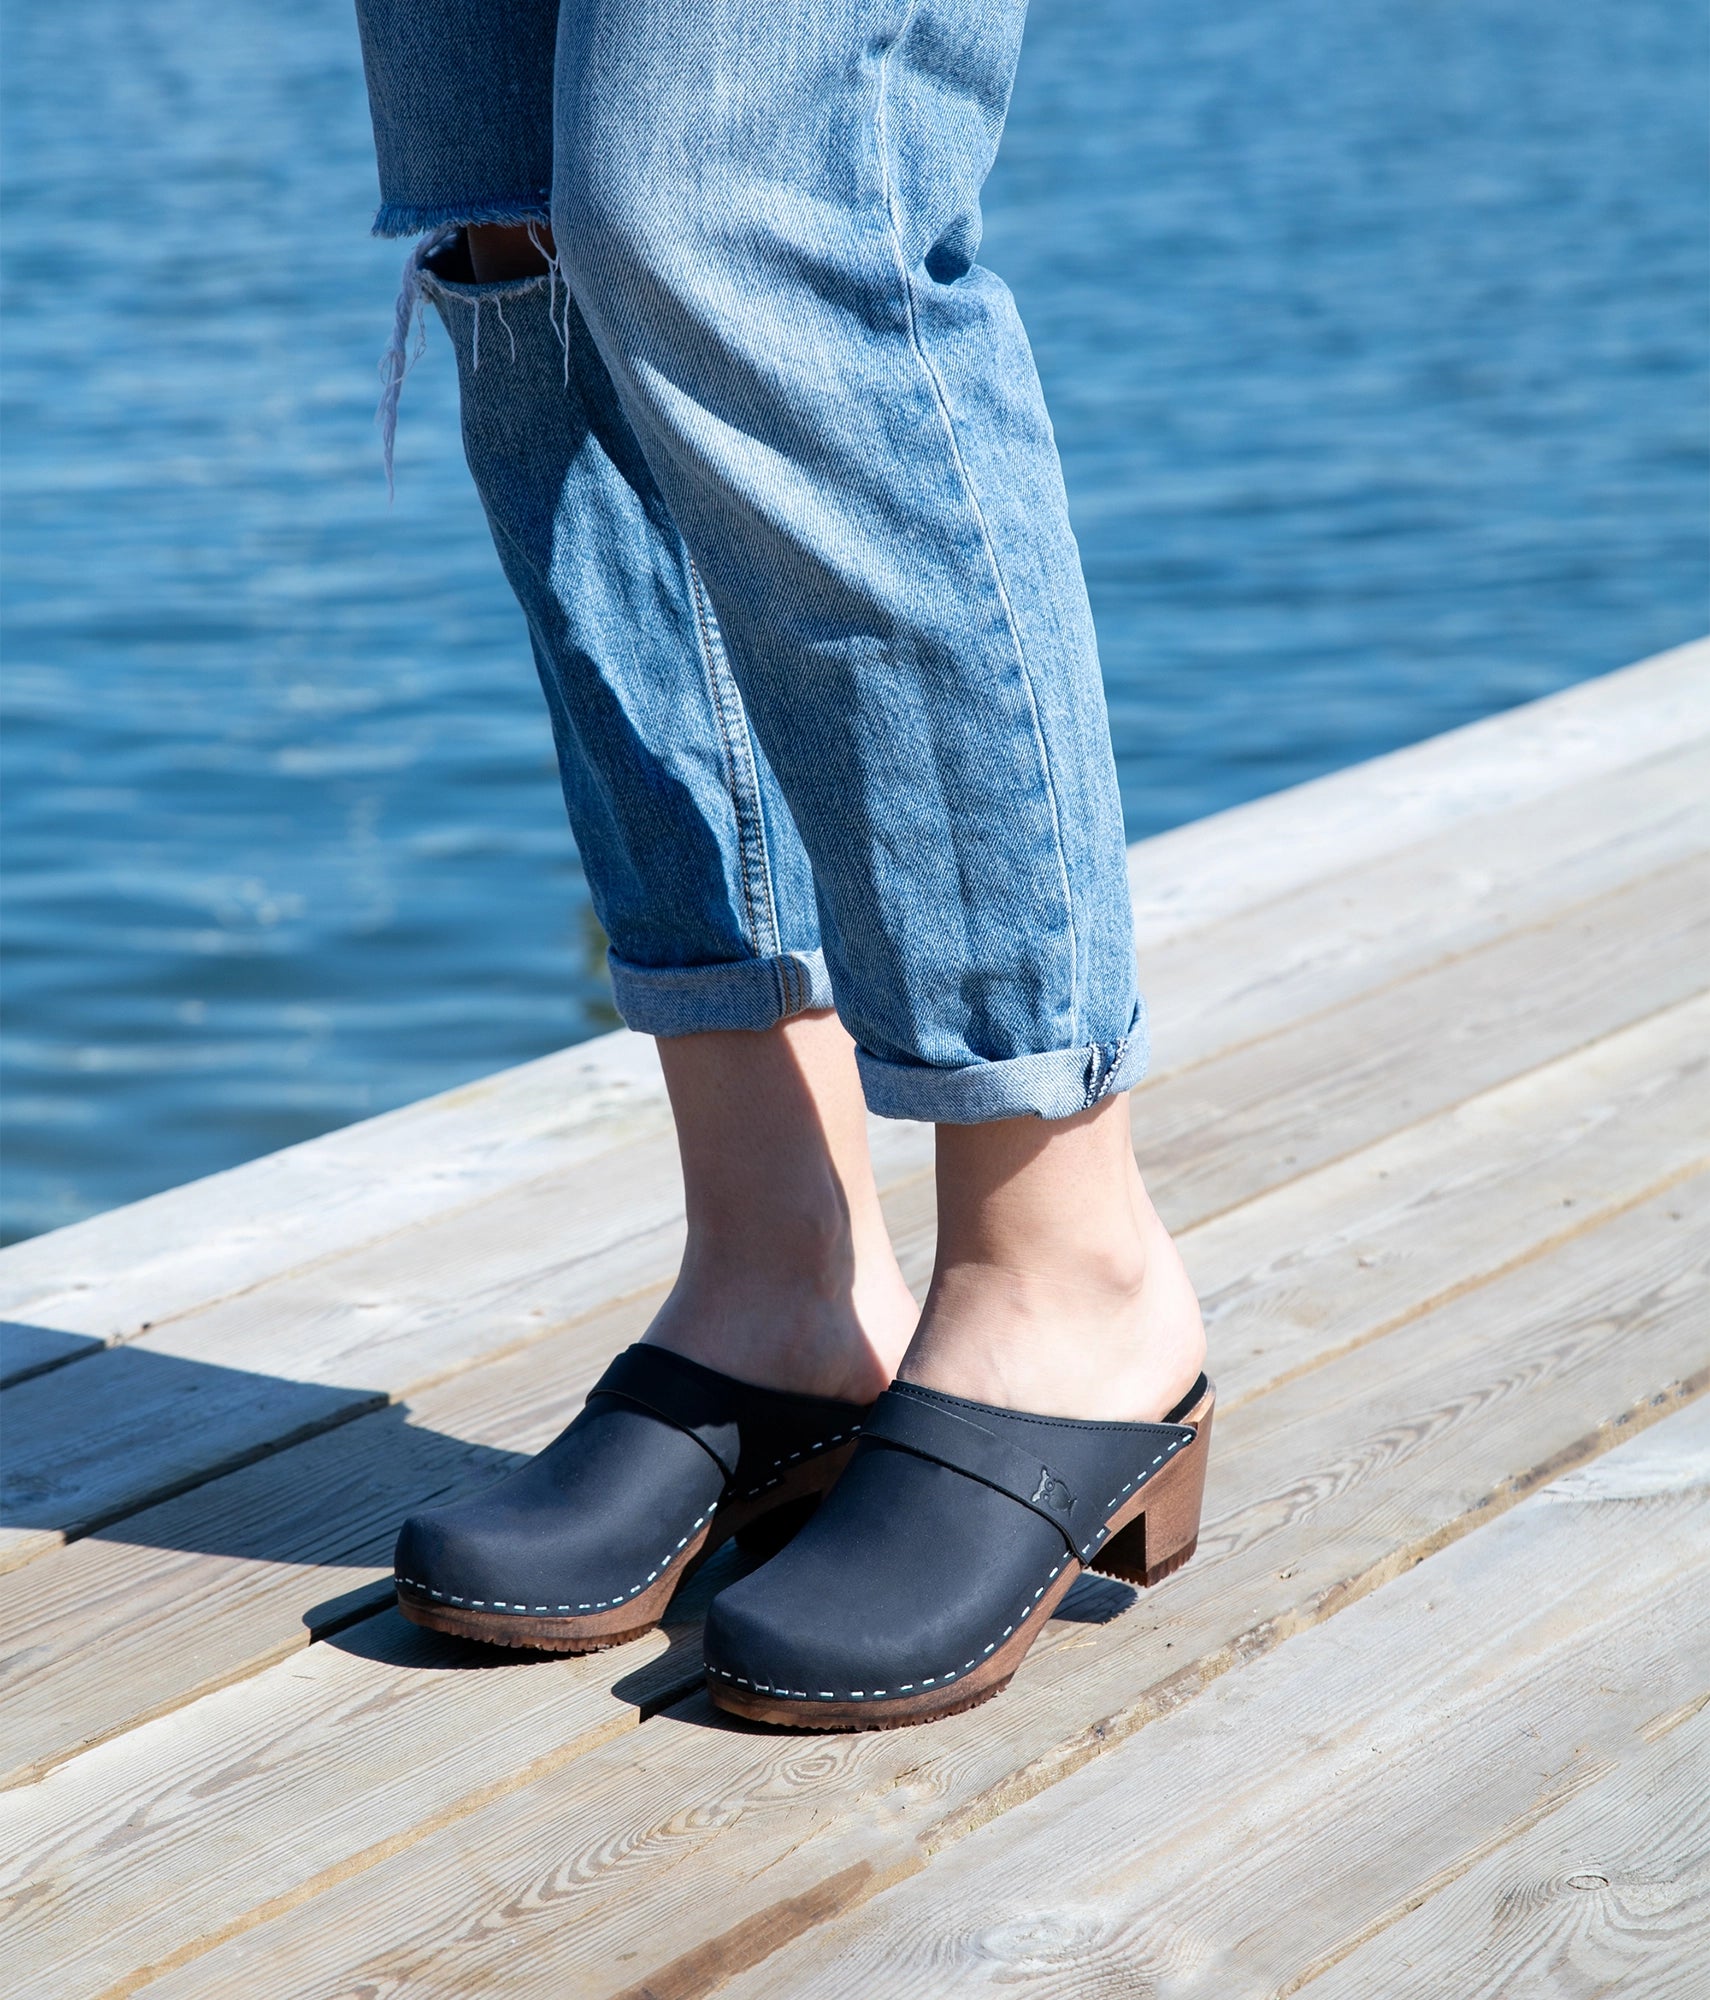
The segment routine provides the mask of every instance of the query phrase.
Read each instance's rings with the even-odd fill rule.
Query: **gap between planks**
[[[1606,1777],[1438,1883],[1388,1921],[1380,1921],[1330,1968],[1292,1988],[1310,2000],[1441,2000],[1556,2000],[1569,1992],[1579,2000],[1702,2000],[1710,1902],[1710,1697],[1702,1694],[1640,1732]]]
[[[1071,1996],[1113,1984],[1168,2000],[1319,1993],[1314,1976],[1347,1965],[1325,1991],[1396,1996],[1389,1977],[1360,1976],[1355,1953],[1508,1846],[1590,1799],[1612,1770],[1702,1702],[1710,1643],[1710,1405],[1698,1405],[1542,1492],[1496,1523],[1077,1774],[1058,1789],[975,1833],[912,1880],[722,1987],[729,2000],[934,2000],[953,1994]],[[1707,1810],[1703,1798],[1672,1830],[1697,1829],[1698,1856],[1672,1849],[1674,1867],[1698,1865],[1697,1908],[1710,1905],[1702,1846]],[[665,1972],[646,1981],[657,2000],[684,2000],[696,1987]],[[1464,1978],[1413,1990],[1469,1996],[1476,1982]]]
[[[1129,849],[1137,939],[1142,951],[1298,889],[1306,882],[1342,870],[1352,846],[1371,856],[1420,842],[1466,819],[1478,819],[1710,732],[1710,641],[1701,639],[1567,690],[1152,837]]]
[[[1161,1075],[1372,985],[1372,953],[1392,955],[1378,979],[1525,923],[1527,898],[1536,910],[1553,910],[1710,846],[1710,763],[1710,745],[1691,744],[1583,788],[1571,787],[1504,816],[1308,888],[1291,901],[1193,935],[1182,950],[1166,945],[1144,968],[1158,1026],[1157,1072]],[[169,1314],[148,1306],[149,1333],[135,1338],[159,1349],[203,1313],[188,1309]],[[925,1133],[876,1120],[882,1149],[924,1162]],[[627,1213],[658,1221],[675,1217],[675,1189],[661,1214],[632,1187]],[[508,1190],[437,1218],[444,1225],[479,1220]],[[360,1255],[361,1245],[334,1258],[309,1260],[306,1270]],[[596,1161],[585,1175],[597,1190],[602,1178]],[[1262,983],[1251,977],[1255,962],[1268,968]]]

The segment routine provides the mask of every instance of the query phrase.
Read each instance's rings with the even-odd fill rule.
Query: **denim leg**
[[[552,155],[552,77],[559,0],[356,0],[382,186],[377,233],[440,232],[410,258],[386,398],[394,413],[418,286],[441,314],[457,351],[465,448],[504,569],[523,608],[552,722],[565,796],[596,913],[609,938],[616,1003],[630,1027],[665,1035],[719,1028],[757,1029],[830,1000],[808,860],[769,768],[755,747],[710,604],[578,313],[551,279],[475,287],[445,274],[459,224],[546,220]]]
[[[1093,633],[1053,441],[1031,356],[1008,289],[977,263],[980,189],[996,148],[1021,35],[1019,0],[576,0],[562,9],[558,44],[553,219],[561,266],[715,607],[749,714],[811,857],[833,988],[858,1045],[868,1101],[880,1113],[955,1122],[1070,1113],[1137,1079],[1145,1062],[1118,796]]]
[[[548,212],[552,166],[553,62],[560,0],[355,0],[382,193],[375,234],[408,236],[456,223],[544,220]]]
[[[716,1028],[760,1029],[804,1009],[831,1005],[808,861],[766,761],[756,750],[710,604],[575,307],[548,276],[476,287],[443,276],[429,259],[421,281],[456,346],[465,449],[503,567],[524,611],[556,738],[564,795],[597,915],[609,936],[616,1004],[631,1027],[663,1036]]]

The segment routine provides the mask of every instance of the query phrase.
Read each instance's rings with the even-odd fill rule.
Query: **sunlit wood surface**
[[[682,1226],[674,1148],[651,1044],[616,1035],[18,1247],[0,1256],[5,1492],[0,1527],[4,1984],[22,1996],[399,2000],[1000,1995],[1135,2000],[1305,1993],[1313,2000],[1655,2000],[1703,1995],[1710,1936],[1710,1131],[1710,1127],[1710,642],[1135,847],[1131,868],[1156,1067],[1132,1101],[1139,1156],[1205,1297],[1222,1400],[1199,1556],[1153,1593],[1084,1578],[1000,1701],[928,1728],[850,1737],[771,1734],[721,1720],[699,1689],[698,1619],[732,1557],[697,1578],[662,1634],[582,1660],[495,1656],[414,1630],[390,1608],[389,1547],[402,1512],[482,1483],[561,1428],[608,1357],[643,1328],[671,1275]],[[887,1206],[912,1281],[931,1263],[930,1133],[874,1125]]]

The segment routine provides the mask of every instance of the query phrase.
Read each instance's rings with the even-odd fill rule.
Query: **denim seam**
[[[704,588],[697,564],[685,547],[685,553],[700,649],[736,824],[738,867],[751,947],[759,957],[780,957],[782,949],[758,784],[745,710],[710,620]],[[734,695],[741,728],[740,741],[727,708],[727,695]]]
[[[1085,1108],[1090,1108],[1108,1094],[1109,1081],[1119,1070],[1127,1050],[1130,1038],[1125,1034],[1113,1044],[1096,1044],[1089,1062],[1085,1094]],[[1100,1061],[1106,1049],[1110,1050],[1109,1061]]]
[[[910,345],[930,387],[963,494],[981,538],[1013,648],[1027,702],[1050,811],[1064,899],[1070,952],[1069,1040],[1080,1040],[1078,946],[1072,888],[1062,831],[1060,807],[1034,685],[1009,594],[984,512],[980,505],[956,433],[946,391],[920,336],[914,286],[904,249],[889,166],[886,106],[891,59],[911,25],[920,0],[909,0],[904,15],[881,60],[875,106],[877,150],[890,247],[902,285]]]

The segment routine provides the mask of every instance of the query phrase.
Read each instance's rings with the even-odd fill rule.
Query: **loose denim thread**
[[[549,249],[542,233],[542,226],[537,219],[530,218],[526,225],[529,241],[545,262],[548,281],[548,322],[563,351],[565,388],[570,386],[570,365],[569,319],[572,301],[568,280],[563,270],[560,255],[555,247]],[[565,294],[562,326],[557,311],[557,287],[562,282]]]
[[[458,232],[456,225],[449,225],[423,236],[405,260],[395,307],[392,335],[378,365],[383,388],[374,418],[381,431],[382,455],[390,500],[395,498],[394,458],[399,405],[405,378],[425,350],[426,332],[422,319],[422,291],[424,268],[428,259],[453,240]],[[416,336],[412,352],[412,328]]]
[[[422,300],[426,267],[433,256],[462,233],[464,225],[452,224],[430,233],[419,242],[405,261],[395,308],[393,332],[379,365],[383,388],[375,419],[382,432],[382,451],[390,499],[395,499],[394,457],[397,422],[404,379],[425,351],[426,331]],[[473,371],[480,371],[481,313],[485,301],[478,296],[466,301],[472,309],[471,359]],[[517,342],[503,310],[503,297],[495,297],[491,302],[507,338],[512,364],[517,360]],[[549,305],[549,320],[566,351],[566,384],[568,380],[568,337],[560,332]],[[536,223],[527,224],[531,241],[546,254],[538,239]],[[549,291],[555,268],[549,260]],[[416,338],[411,346],[412,327]]]
[[[661,399],[686,394],[710,414],[740,402],[744,425],[707,423],[669,463],[670,511],[638,462],[580,450],[572,461],[532,320],[516,338],[515,393],[529,402],[500,443],[471,431],[483,498],[533,621],[560,636],[537,659],[559,720],[596,709],[633,726],[583,732],[559,751],[587,866],[612,914],[614,979],[647,1033],[769,1025],[830,985],[817,949],[754,967],[741,826],[732,826],[718,723],[700,683],[692,596],[673,580],[682,560],[674,515],[715,554],[756,726],[789,768],[760,802],[785,936],[819,935],[819,884],[781,796],[787,785],[821,855],[842,997],[859,1030],[863,1078],[884,1115],[962,1123],[1017,1115],[1072,1116],[1138,1068],[1129,905],[1092,633],[1036,374],[1007,296],[970,264],[965,292],[918,269],[916,235],[942,210],[973,222],[1019,49],[1023,0],[990,0],[977,37],[961,34],[958,0],[892,0],[888,42],[818,0],[774,0],[775,50],[729,71],[711,98],[705,79],[757,16],[727,0],[688,10],[602,10],[600,34],[555,0],[479,1],[496,33],[568,31],[594,109],[654,89],[717,149],[757,116],[767,120],[766,180],[732,184],[726,213],[705,214],[697,159],[658,154],[635,120],[602,117],[586,149],[555,132],[548,92],[502,140],[479,91],[446,101],[432,131],[416,115],[438,63],[385,0],[358,0],[378,84],[374,100],[386,231],[453,242],[458,228],[500,224],[531,240],[570,391],[628,447],[671,419]],[[433,242],[412,259],[382,380],[388,487],[400,388],[430,304],[451,323],[465,380],[484,326],[455,319],[520,288],[439,282]],[[811,639],[851,566],[898,644],[890,673],[866,674],[864,635],[836,633],[837,699],[809,701],[802,669],[827,664]],[[965,773],[988,812],[920,814],[909,763],[950,780]],[[849,757],[875,779],[859,820],[825,792],[818,748]],[[900,371],[899,402],[836,394],[854,365]],[[663,323],[646,306],[685,256],[707,269]],[[974,114],[948,122],[921,113],[921,89],[950,77]],[[776,191],[818,218],[809,259],[774,209]],[[992,961],[972,994],[955,937],[990,938]],[[754,310],[729,316],[718,303],[759,258]],[[558,480],[560,504],[537,521],[527,497],[538,475]],[[792,346],[788,394],[754,394],[776,378],[780,335]],[[1051,762],[1066,731],[1099,768]],[[860,150],[844,159],[821,143],[826,117]],[[941,676],[939,702],[898,698],[925,693],[914,660]],[[892,783],[867,741],[894,739]],[[511,402],[492,364],[477,396]],[[575,309],[599,293],[597,343]],[[589,528],[561,553],[562,519]]]
[[[1085,1108],[1089,1109],[1108,1093],[1111,1079],[1117,1072],[1126,1054],[1130,1037],[1124,1036],[1113,1045],[1093,1044],[1088,1057],[1085,1085]],[[1111,1052],[1106,1060],[1107,1047]]]
[[[550,190],[542,189],[533,196],[475,205],[464,202],[434,205],[383,202],[374,217],[371,233],[380,238],[412,237],[446,228],[490,225],[515,226],[546,219]]]

